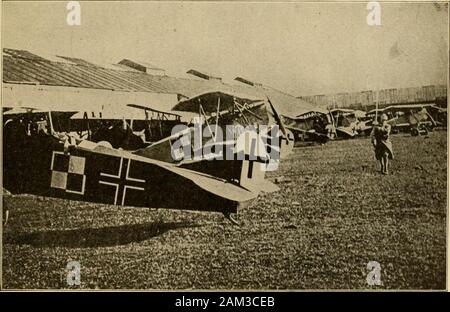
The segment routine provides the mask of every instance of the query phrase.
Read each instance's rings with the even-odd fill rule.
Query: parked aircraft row
[[[131,104],[109,110],[87,111],[74,107],[64,112],[55,107],[16,107],[3,112],[4,188],[13,193],[26,193],[84,201],[136,207],[184,209],[221,212],[235,224],[231,214],[237,213],[238,208],[247,205],[262,192],[273,192],[279,188],[265,178],[265,172],[278,163],[280,157],[273,157],[273,150],[285,155],[293,145],[281,121],[280,117],[270,99],[212,91],[179,102],[174,108],[175,111],[186,112],[204,120],[201,133],[208,132],[210,137],[201,137],[202,143],[211,142],[212,150],[231,151],[232,160],[217,155],[213,158],[200,152],[200,157],[174,157],[174,143],[188,137],[180,152],[190,150],[197,155],[194,136],[185,136],[195,130],[191,122],[184,122],[188,130],[172,133],[171,128],[176,124],[183,124],[179,114],[172,112],[162,112],[137,104]],[[257,134],[250,138],[248,144],[238,145],[238,135],[226,139],[216,137],[217,128],[227,125],[235,125],[245,129],[250,125]]]
[[[438,126],[443,127],[447,127],[447,110],[439,107],[433,104],[410,104],[406,105],[395,105],[380,109],[374,109],[368,112],[350,109],[340,108],[328,110],[318,109],[313,111],[309,111],[295,117],[283,116],[282,117],[287,129],[292,131],[296,143],[309,142],[325,143],[329,140],[340,139],[347,139],[362,135],[369,135],[372,129],[374,120],[378,119],[382,114],[386,114],[394,132],[408,132],[414,135],[426,133],[434,128]]]
[[[85,105],[75,106],[62,110],[56,104],[30,107],[3,107],[3,187],[11,193],[22,193],[123,206],[181,209],[222,212],[231,222],[236,223],[232,216],[241,207],[248,205],[262,192],[274,192],[279,188],[265,178],[265,172],[277,166],[282,158],[289,154],[295,142],[306,141],[324,143],[331,139],[344,139],[370,133],[373,121],[382,114],[387,114],[395,131],[410,131],[414,136],[430,130],[439,125],[446,126],[446,111],[433,105],[401,105],[368,112],[346,109],[321,110],[309,111],[295,117],[281,116],[269,98],[258,97],[213,90],[179,101],[170,112],[158,111],[147,105],[131,103],[118,107],[97,107],[93,104],[88,112]],[[242,133],[219,135],[218,129],[230,129],[226,126],[253,130],[251,135],[245,136],[244,144],[239,144]],[[196,122],[202,119],[200,145],[196,139]],[[174,126],[183,126],[182,130],[173,132]]]

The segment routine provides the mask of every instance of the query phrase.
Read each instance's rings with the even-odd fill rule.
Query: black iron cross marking
[[[125,202],[127,189],[132,189],[136,190],[145,191],[145,180],[141,179],[131,178],[129,174],[131,159],[127,159],[121,158],[120,160],[119,171],[117,175],[113,175],[104,173],[100,173],[100,178],[99,183],[101,184],[113,186],[116,188],[114,202],[114,206],[119,204],[123,206]]]

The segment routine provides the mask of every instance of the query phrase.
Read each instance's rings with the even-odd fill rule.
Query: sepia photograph
[[[449,65],[449,2],[400,2],[368,1],[343,2],[163,1],[1,1],[2,86],[1,91],[2,119],[1,288],[5,290],[67,290],[260,291],[447,290],[448,182],[447,104]],[[215,302],[185,297],[176,300],[175,307],[248,306],[246,300],[237,297]],[[250,306],[274,306],[273,297],[248,297]]]

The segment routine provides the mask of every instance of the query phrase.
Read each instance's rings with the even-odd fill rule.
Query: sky
[[[168,75],[184,77],[187,70],[196,69],[221,77],[226,83],[239,76],[274,87],[294,95],[322,94],[383,88],[406,87],[433,84],[447,84],[448,62],[448,9],[445,4],[435,5],[431,3],[381,3],[381,26],[368,26],[366,19],[368,12],[365,3],[295,3],[239,2],[131,2],[123,1],[81,2],[81,26],[70,26],[66,23],[67,1],[39,2],[22,2],[3,2],[2,15],[2,47],[28,50],[41,55],[59,55],[77,57],[99,64],[116,63],[124,58],[143,60],[165,69]]]

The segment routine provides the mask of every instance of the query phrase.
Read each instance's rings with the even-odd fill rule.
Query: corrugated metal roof
[[[61,58],[68,60],[73,63],[51,61],[25,51],[18,50],[4,49],[3,62],[3,80],[6,82],[32,82],[44,85],[89,88],[114,90],[168,93],[167,90],[162,83],[155,80],[151,76],[144,73],[111,69],[102,67],[79,59],[58,56]]]
[[[162,75],[153,75],[135,70],[122,65],[114,64],[106,66],[99,65],[77,58],[61,56],[56,56],[62,61],[50,60],[27,51],[3,48],[3,81],[11,83],[25,83],[56,86],[126,91],[179,94],[188,97],[214,89],[221,91],[244,93],[257,96],[268,96],[281,114],[296,116],[305,111],[314,109],[313,105],[286,93],[266,86],[255,87],[243,84],[228,84],[214,80],[206,80],[179,78]]]

